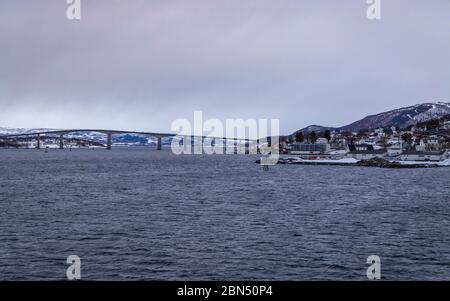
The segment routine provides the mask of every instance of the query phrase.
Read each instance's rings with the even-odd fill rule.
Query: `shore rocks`
[[[402,165],[398,162],[391,162],[387,160],[380,158],[377,157],[375,158],[365,160],[361,160],[355,164],[358,166],[362,166],[379,167],[399,167]]]
[[[280,158],[277,164],[312,165],[323,165],[346,166],[359,166],[368,167],[391,168],[431,168],[440,167],[439,164],[420,164],[406,163],[402,163],[395,161],[391,161],[381,158],[376,157],[371,159],[363,160],[358,161],[354,163],[352,162],[344,162],[337,160],[335,162],[331,160],[297,160],[293,158]],[[260,164],[260,159],[258,159],[254,162]]]
[[[438,167],[438,165],[436,164],[431,164],[427,165],[421,164],[402,164],[398,162],[394,161],[390,161],[380,158],[377,157],[375,158],[364,160],[362,160],[356,163],[357,166],[377,167],[384,168],[423,168]]]

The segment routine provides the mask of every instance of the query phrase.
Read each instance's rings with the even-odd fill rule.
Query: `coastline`
[[[354,166],[388,168],[427,168],[450,167],[450,158],[443,161],[436,162],[426,161],[428,162],[414,161],[405,161],[393,160],[379,159],[375,160],[371,159],[367,160],[359,160],[351,158],[338,159],[334,160],[330,159],[325,159],[307,160],[296,157],[288,156],[281,156],[277,164],[312,165],[342,166]],[[254,162],[260,164],[259,159]]]

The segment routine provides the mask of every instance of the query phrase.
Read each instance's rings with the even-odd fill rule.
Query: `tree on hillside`
[[[295,136],[295,141],[300,143],[304,141],[304,136],[302,131],[300,131],[296,133]]]
[[[409,132],[405,133],[401,136],[401,139],[407,143],[411,144],[412,142],[412,138],[413,138],[411,134],[412,133],[407,133]]]
[[[315,131],[312,131],[309,135],[309,141],[314,144],[317,140],[318,136],[317,138],[317,135]]]
[[[385,135],[390,136],[394,133],[393,132],[391,128],[390,127],[386,127],[382,129],[384,130],[383,131]]]
[[[330,130],[326,130],[324,133],[324,135],[323,135],[326,140],[327,138],[328,143],[331,139],[331,134]]]
[[[344,137],[348,139],[352,137],[352,133],[349,131],[343,131],[339,134],[343,135],[341,136]]]
[[[368,129],[360,129],[357,134],[357,137],[360,139],[366,136],[369,131]]]
[[[287,144],[291,144],[293,141],[292,136],[286,136],[288,137],[283,137],[283,141]]]
[[[385,136],[381,138],[380,142],[384,148],[387,148],[389,139],[387,138],[389,137]]]

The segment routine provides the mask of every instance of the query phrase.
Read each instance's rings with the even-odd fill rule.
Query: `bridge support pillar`
[[[227,154],[227,139],[223,139],[223,143],[222,141],[223,145],[223,154]]]
[[[112,148],[112,135],[111,133],[107,133],[107,145],[106,149],[109,150],[113,149]]]
[[[40,149],[40,134],[37,134],[37,142],[36,149]]]
[[[59,138],[59,149],[63,149],[64,148],[64,144],[63,137],[65,135],[61,134]]]
[[[190,153],[191,149],[191,143],[189,137],[190,136],[183,136],[182,141],[182,145],[184,149],[187,153]]]
[[[189,136],[190,150],[192,154],[195,154],[196,139],[195,136]]]
[[[192,153],[195,154],[201,154],[202,152],[202,137],[195,136],[191,136],[191,145]]]
[[[157,136],[157,149],[158,151],[162,150],[162,138],[161,136]]]

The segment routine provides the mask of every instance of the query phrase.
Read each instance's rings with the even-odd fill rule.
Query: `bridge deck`
[[[5,135],[1,135],[0,139],[4,139],[24,137],[34,137],[40,135],[63,135],[71,133],[90,132],[94,132],[101,133],[106,135],[121,134],[132,134],[149,136],[160,137],[192,137],[205,139],[205,138],[237,141],[239,140],[247,142],[255,142],[258,140],[234,138],[222,137],[205,136],[189,135],[181,135],[170,133],[159,133],[151,132],[131,131],[112,130],[96,129],[70,129],[68,130],[40,131],[29,133],[11,134]]]

